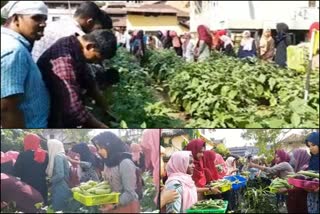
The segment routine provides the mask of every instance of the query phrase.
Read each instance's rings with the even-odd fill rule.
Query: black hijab
[[[105,165],[108,167],[114,167],[120,164],[121,161],[125,159],[131,159],[131,155],[127,149],[125,143],[117,136],[114,133],[110,132],[104,132],[92,138],[92,142],[96,145],[99,145],[99,147],[107,149],[108,153],[108,157],[104,160]]]

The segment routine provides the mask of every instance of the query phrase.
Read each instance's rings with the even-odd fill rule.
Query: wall
[[[163,16],[165,15],[155,17],[153,16],[148,17],[141,15],[136,15],[128,14],[127,19],[127,29],[130,30],[139,30],[150,31],[169,30],[173,30],[180,34],[188,31],[189,30],[183,27],[178,24],[178,21],[176,16]]]

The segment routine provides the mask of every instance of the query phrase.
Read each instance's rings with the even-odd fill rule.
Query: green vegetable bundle
[[[224,201],[219,199],[220,200],[215,200],[209,199],[211,200],[207,200],[199,201],[190,208],[192,210],[198,210],[215,209],[223,209],[225,205],[225,203]]]
[[[288,189],[293,187],[287,183],[289,182],[285,179],[277,178],[273,180],[269,187],[271,192],[275,192],[275,193],[279,191],[279,189],[284,188]]]
[[[78,187],[76,187],[72,188],[72,192],[77,192],[86,196],[94,196],[99,195],[110,194],[112,191],[110,186],[108,182],[106,181],[99,183],[89,180],[91,181],[89,181],[85,183],[80,183],[82,184]]]
[[[221,188],[219,187],[231,185],[233,184],[228,180],[224,179],[220,179],[214,182],[211,182],[210,185],[212,188],[217,188],[215,187]]]

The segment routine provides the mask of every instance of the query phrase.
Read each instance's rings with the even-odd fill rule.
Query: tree
[[[242,133],[242,138],[249,140],[255,140],[255,146],[258,147],[259,151],[258,155],[260,155],[264,154],[265,156],[267,161],[270,162],[274,157],[275,152],[279,145],[277,144],[279,135],[285,131],[281,129],[245,129],[243,135]],[[271,145],[270,149],[269,151],[267,145]]]

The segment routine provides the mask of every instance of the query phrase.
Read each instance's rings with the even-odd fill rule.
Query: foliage
[[[112,106],[112,110],[122,123],[113,123],[110,125],[114,128],[120,127],[123,128],[127,127],[134,128],[149,128],[156,127],[154,128],[169,127],[179,127],[183,126],[182,122],[169,116],[170,113],[174,113],[175,111],[167,106],[163,102],[159,102],[155,92],[153,80],[149,74],[147,68],[141,68],[133,56],[128,53],[125,49],[119,49],[116,56],[110,61],[106,61],[105,66],[106,70],[111,67],[111,66],[119,71],[121,80],[119,84],[114,89],[113,99],[111,99]],[[100,118],[105,119],[100,114]]]
[[[255,140],[255,145],[259,150],[258,155],[260,155],[264,154],[266,158],[267,162],[271,162],[271,161],[274,157],[275,151],[277,148],[277,139],[283,130],[281,129],[244,129],[244,131],[242,135],[243,138],[249,140]],[[271,146],[269,151],[267,147],[268,145],[272,145]]]
[[[151,212],[156,210],[157,208],[154,202],[154,199],[156,195],[156,190],[155,186],[153,182],[153,179],[150,173],[151,172],[145,172],[142,174],[142,178],[144,182],[145,186],[144,185],[143,197],[140,203],[142,211],[143,212]]]
[[[214,149],[214,151],[218,153],[225,158],[230,154],[230,150],[227,148],[225,144],[221,143],[217,145]]]

